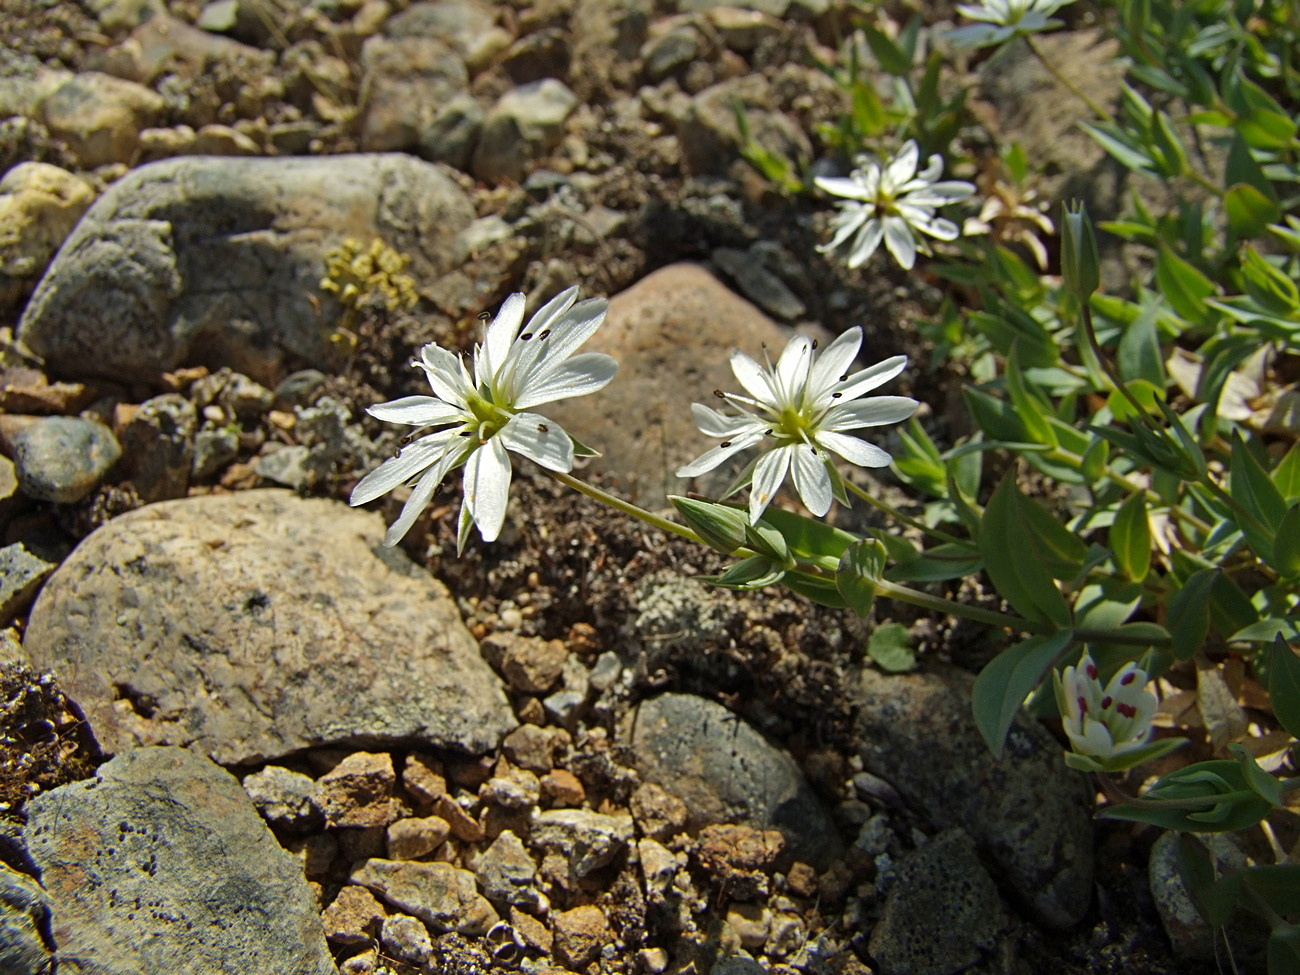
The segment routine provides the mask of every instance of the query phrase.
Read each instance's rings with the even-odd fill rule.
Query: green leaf
[[[1110,530],[1109,541],[1121,571],[1129,578],[1139,582],[1145,578],[1149,570],[1152,539],[1144,495],[1139,492],[1133,494],[1120,506]]]
[[[781,580],[782,584],[794,592],[824,606],[839,609],[848,609],[848,605],[832,581],[788,570]]]
[[[867,648],[868,655],[884,670],[891,673],[908,671],[915,666],[915,654],[911,646],[908,628],[898,623],[886,623],[876,628],[868,639]]]
[[[1145,380],[1161,391],[1167,383],[1156,325],[1158,307],[1152,304],[1125,330],[1120,340],[1117,351],[1117,361],[1121,378],[1125,380]]]
[[[1205,300],[1215,295],[1215,286],[1203,273],[1168,247],[1163,245],[1157,254],[1155,275],[1157,288],[1178,315],[1191,322],[1202,322],[1206,315]]]
[[[1057,441],[1047,417],[1048,406],[1030,393],[1025,383],[1025,379],[1020,365],[1017,346],[1013,346],[1006,365],[1006,384],[1009,397],[1016,413],[1032,441],[1053,447],[1057,446]]]
[[[1241,744],[1233,743],[1228,746],[1228,751],[1233,754],[1241,768],[1244,780],[1249,788],[1276,808],[1282,807],[1282,790],[1278,780],[1260,767],[1255,760]]]
[[[1300,660],[1279,634],[1268,649],[1269,695],[1275,716],[1284,729],[1293,737],[1300,738]]]
[[[1198,832],[1223,832],[1242,829],[1257,823],[1272,811],[1271,803],[1256,793],[1247,783],[1241,766],[1233,760],[1213,760],[1194,764],[1163,777],[1136,802],[1108,806],[1098,814],[1102,818],[1148,823],[1172,830]]]
[[[1022,422],[1009,402],[998,399],[973,387],[968,386],[962,389],[968,408],[979,427],[991,438],[998,441],[1019,442],[1029,442],[1030,438]]]
[[[1000,759],[1007,732],[1025,700],[1069,647],[1073,639],[1073,631],[1065,629],[1051,636],[1033,636],[1005,650],[987,664],[975,681],[972,693],[972,707],[977,727],[994,757]]]
[[[1186,153],[1172,126],[1170,119],[1163,111],[1157,111],[1154,116],[1154,124],[1151,131],[1152,143],[1159,154],[1162,172],[1169,178],[1175,178],[1187,172],[1187,160]]]
[[[1225,166],[1224,181],[1226,186],[1247,185],[1253,188],[1270,200],[1276,205],[1277,198],[1272,186],[1244,140],[1239,134],[1235,134],[1228,153]]]
[[[1288,508],[1280,523],[1274,539],[1273,550],[1270,563],[1284,579],[1293,579],[1300,575],[1300,504],[1295,504]]]
[[[1015,487],[1014,472],[1003,479],[986,507],[980,535],[980,550],[987,572],[1001,595],[1026,617],[1064,627],[1070,625],[1071,612],[1053,578],[1068,578],[1078,571],[1084,552],[1082,543],[1059,524],[1033,500],[1026,497]]]
[[[1289,502],[1300,497],[1300,442],[1293,445],[1285,456],[1272,472],[1271,479],[1281,495]]]
[[[836,586],[847,603],[861,618],[869,615],[886,563],[886,551],[884,545],[876,538],[856,540],[842,555],[836,573]]]
[[[1210,568],[1198,571],[1191,575],[1169,602],[1166,619],[1173,642],[1173,652],[1178,660],[1188,660],[1201,649],[1209,630],[1209,595],[1219,573],[1218,569]]]
[[[1264,257],[1253,247],[1247,246],[1241,251],[1243,283],[1248,294],[1261,306],[1276,315],[1294,316],[1300,307],[1300,294],[1294,281],[1285,273]]]
[[[746,545],[756,553],[787,569],[794,567],[788,546],[780,532],[776,528],[760,519],[759,523],[745,526],[745,535]]]
[[[1228,638],[1229,642],[1270,643],[1279,638],[1286,640],[1300,640],[1300,615],[1263,619],[1233,633]]]
[[[886,35],[867,24],[861,29],[868,45],[880,66],[887,74],[905,78],[910,72],[912,67],[912,58]]]
[[[1267,955],[1268,975],[1293,975],[1300,970],[1300,927],[1290,924],[1283,924],[1271,930],[1267,946]]]
[[[1239,183],[1230,187],[1224,195],[1223,205],[1230,229],[1238,239],[1248,239],[1263,235],[1269,224],[1276,222],[1282,213],[1279,204],[1249,184]]]
[[[828,525],[823,522],[783,509],[768,507],[760,520],[774,527],[783,537],[792,555],[797,559],[812,561],[825,560],[829,566],[836,563],[844,551],[857,540],[856,536]]]
[[[1274,540],[1287,510],[1287,504],[1247,442],[1238,433],[1233,439],[1230,463],[1230,477],[1229,492],[1234,502],[1242,508],[1245,514],[1238,524],[1255,553],[1262,559],[1271,560],[1274,548]]]
[[[886,579],[893,582],[939,581],[965,577],[983,569],[983,561],[974,545],[963,543],[945,543],[926,550],[924,554],[907,562],[894,565],[886,573]]]
[[[1181,879],[1198,912],[1211,927],[1223,927],[1236,903],[1244,877],[1244,871],[1235,871],[1220,879],[1217,866],[1202,841],[1191,834],[1184,833],[1178,836],[1177,859]]]

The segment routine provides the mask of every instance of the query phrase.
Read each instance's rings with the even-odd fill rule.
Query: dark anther
[[[843,392],[835,392],[831,394],[833,399],[840,398],[843,396]]]
[[[716,389],[712,392],[714,396],[721,399],[725,399],[726,395],[721,389]]]
[[[849,378],[849,374],[846,372],[845,374],[841,376],[839,381],[843,382],[848,380],[847,379]]]
[[[463,430],[458,435],[462,437],[468,437],[473,435],[473,431],[467,430]]]
[[[407,435],[400,438],[399,443],[399,449],[408,445],[415,439],[414,435]]]
[[[487,311],[483,311],[477,316],[480,321],[487,321],[491,318],[491,314]]]
[[[812,350],[817,350],[819,343],[818,339],[813,338],[811,345]]]
[[[542,331],[538,336],[539,340],[545,340],[551,333],[551,329],[548,328]]]
[[[393,454],[393,458],[400,458],[402,451],[402,446],[404,445],[399,445],[395,450]]]
[[[519,338],[520,341],[528,341],[533,337],[533,333],[529,332],[525,332],[520,335]]]
[[[724,441],[720,443],[720,447],[726,448],[731,446],[732,441]]]
[[[549,432],[549,426],[545,424],[538,424],[538,431],[541,433],[545,433]]]

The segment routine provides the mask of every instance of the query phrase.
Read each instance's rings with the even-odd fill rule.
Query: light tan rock
[[[258,490],[161,502],[116,518],[84,540],[47,582],[32,612],[24,644],[38,666],[54,670],[68,694],[81,704],[101,746],[110,754],[153,742],[191,746],[229,765],[263,762],[304,748],[362,740],[407,740],[413,745],[478,754],[493,748],[516,723],[499,680],[482,659],[444,586],[382,546],[384,519],[329,500],[300,498],[286,490]]]
[[[559,912],[553,917],[554,948],[557,958],[568,967],[582,970],[599,955],[601,947],[611,938],[611,931],[602,911],[594,905],[583,905],[564,912]]]
[[[386,753],[374,753],[358,752],[345,758],[335,768],[318,779],[314,797],[324,814],[328,825],[335,827],[384,827],[393,822],[396,812],[393,797],[396,780],[390,756]]]
[[[0,308],[21,298],[45,270],[54,255],[95,198],[94,189],[82,179],[55,166],[40,162],[22,162],[10,169],[0,181]]]
[[[139,131],[157,124],[166,108],[163,98],[155,92],[141,85],[98,72],[84,72],[73,77],[46,96],[41,105],[42,119],[51,132],[66,142],[81,164],[91,169],[110,163],[131,164],[139,148]]]
[[[493,907],[477,890],[474,874],[447,864],[373,859],[362,861],[351,875],[352,882],[363,885],[380,895],[387,903],[422,920],[438,933],[453,930],[463,934],[484,934],[499,919]]]
[[[342,888],[336,898],[322,913],[322,920],[327,940],[334,944],[349,945],[369,944],[377,933],[386,913],[369,889],[363,886],[350,885]]]
[[[389,825],[386,835],[388,858],[394,860],[413,860],[433,853],[450,836],[450,825],[438,815],[429,817],[413,817],[400,819]]]

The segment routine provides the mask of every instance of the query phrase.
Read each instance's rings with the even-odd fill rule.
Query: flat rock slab
[[[93,779],[66,785],[33,799],[27,806],[26,843],[50,902],[57,969],[63,975],[333,975],[336,971],[325,941],[315,898],[298,862],[279,845],[234,777],[203,757],[178,747],[135,750],[102,766]]]
[[[400,741],[479,753],[492,749],[516,724],[500,681],[485,663],[445,587],[380,542],[386,527],[377,515],[275,489],[161,502],[116,518],[85,539],[46,584],[31,613],[24,645],[36,665],[55,671],[67,693],[80,704],[101,747],[111,755],[142,745],[165,744],[195,747],[225,765],[265,762],[303,748],[331,744],[379,746]]]
[[[824,869],[840,851],[839,837],[829,816],[790,755],[770,743],[761,733],[723,706],[697,696],[671,693],[643,702],[629,717],[623,736],[632,747],[636,765],[643,778],[684,801],[688,810],[687,828],[694,831],[714,823],[737,823],[757,828],[779,830],[786,839],[786,855]]]
[[[859,687],[855,733],[861,739],[864,768],[888,781],[938,828],[963,827],[984,857],[995,866],[994,878],[1012,889],[1040,923],[1066,930],[1081,921],[1091,901],[1094,863],[1091,799],[1085,778],[1064,765],[1060,747],[1042,725],[1017,718],[1011,727],[1001,761],[991,755],[977,729],[971,711],[972,675],[953,669],[921,674],[888,675],[864,670]]]
[[[18,336],[59,375],[101,377],[124,382],[148,382],[182,364],[228,365],[265,383],[278,378],[286,352],[316,365],[328,361],[328,334],[339,315],[339,306],[319,289],[326,252],[349,236],[368,244],[376,236],[413,259],[407,273],[426,283],[450,268],[452,239],[475,215],[467,195],[437,166],[398,153],[305,158],[179,157],[133,169],[104,193],[69,236],[33,295],[19,324]]]

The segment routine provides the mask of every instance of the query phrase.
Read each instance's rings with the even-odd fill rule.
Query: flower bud
[[[1067,764],[1083,770],[1114,772],[1133,767],[1181,744],[1181,740],[1167,740],[1148,744],[1152,734],[1152,720],[1158,703],[1155,694],[1147,690],[1148,674],[1133,663],[1128,663],[1103,686],[1100,681],[1098,669],[1086,651],[1077,665],[1054,674],[1054,689],[1065,732],[1074,750],[1066,756]]]
[[[731,554],[745,544],[748,519],[744,511],[721,504],[678,496],[669,496],[670,500],[689,527],[709,546],[724,554]]]
[[[1081,302],[1086,303],[1090,295],[1100,287],[1099,261],[1096,241],[1091,222],[1088,218],[1085,205],[1080,202],[1065,206],[1061,229],[1061,258],[1062,276],[1065,287],[1077,296]]]

